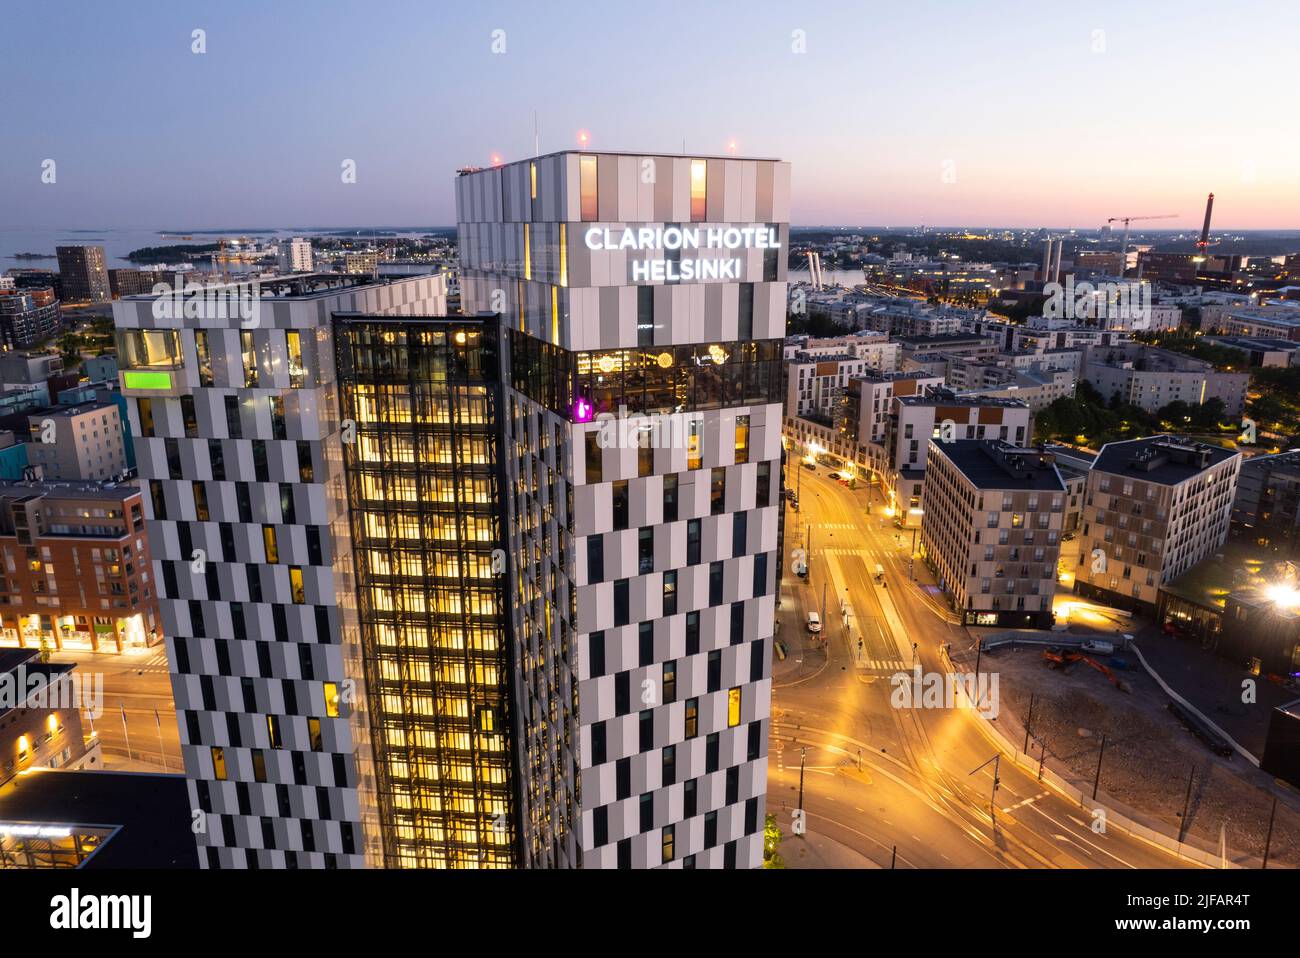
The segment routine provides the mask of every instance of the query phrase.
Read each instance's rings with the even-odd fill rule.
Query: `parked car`
[[[803,467],[810,470],[815,471],[816,465],[812,462],[807,461],[803,461],[802,464]]]
[[[836,480],[842,479],[840,473],[836,472],[829,472],[829,478]]]
[[[807,627],[809,632],[814,634],[820,633],[822,626],[818,612],[812,611],[807,614]]]

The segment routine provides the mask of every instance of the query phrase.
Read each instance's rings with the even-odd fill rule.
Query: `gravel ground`
[[[1048,667],[1039,650],[1002,651],[984,661],[1000,672],[1001,709],[1014,715],[1023,730],[1033,693],[1033,734],[1045,738],[1049,759],[1069,768],[1074,776],[1092,782],[1103,734],[1107,738],[1099,788],[1119,802],[1158,820],[1171,829],[1179,828],[1190,772],[1195,774],[1189,813],[1191,834],[1217,848],[1224,827],[1229,849],[1262,856],[1273,798],[1264,788],[1271,779],[1239,756],[1226,760],[1211,753],[1165,707],[1169,699],[1129,655],[1130,669],[1115,672],[1133,691],[1126,693],[1116,688],[1100,673],[1080,661],[1063,673]],[[1300,797],[1278,801],[1269,865],[1300,867]]]

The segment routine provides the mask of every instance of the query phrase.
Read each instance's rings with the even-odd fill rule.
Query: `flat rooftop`
[[[57,771],[49,770],[17,775],[0,788],[0,823],[113,829],[106,841],[83,863],[82,868],[173,868],[196,869],[199,865],[185,776],[178,774],[165,774],[94,771]]]
[[[1205,559],[1165,586],[1160,590],[1212,610],[1222,611],[1230,594],[1248,594],[1284,578],[1287,563],[1272,554],[1265,553],[1247,542],[1229,540],[1216,554]]]
[[[1113,442],[1105,445],[1095,459],[1093,470],[1169,485],[1175,485],[1193,477],[1209,468],[1241,454],[1222,447],[1170,435],[1160,435],[1141,439]]]
[[[421,274],[375,277],[368,274],[328,273],[306,273],[269,278],[250,277],[225,283],[210,284],[197,284],[205,294],[214,296],[224,293],[234,296],[247,293],[255,281],[259,298],[263,300],[303,300],[335,295],[341,292],[363,287],[391,285],[436,274]],[[121,297],[125,301],[152,301],[162,297],[150,293]],[[190,293],[187,285],[181,295],[198,296],[198,292]]]
[[[957,440],[953,442],[933,444],[932,450],[944,455],[977,488],[983,490],[1015,490],[1065,492],[1065,486],[1050,454],[1045,455],[1032,448],[1025,448],[997,440]]]
[[[915,396],[897,397],[899,402],[905,405],[964,406],[1015,408],[1028,408],[1027,404],[1021,400],[1008,398],[976,395],[958,394],[944,390],[933,390],[923,396]]]
[[[0,498],[13,499],[23,499],[35,497],[54,499],[94,499],[119,502],[142,493],[138,486],[106,481],[46,481],[0,480]]]

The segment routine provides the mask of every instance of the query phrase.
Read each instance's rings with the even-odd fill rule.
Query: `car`
[[[815,471],[816,467],[814,463],[808,461],[804,461],[802,464],[803,467],[812,471]]]
[[[820,633],[822,628],[821,622],[818,612],[812,611],[807,614],[807,627],[809,632],[815,634]]]
[[[837,480],[841,479],[840,473],[836,472],[831,472],[827,475],[832,479]]]

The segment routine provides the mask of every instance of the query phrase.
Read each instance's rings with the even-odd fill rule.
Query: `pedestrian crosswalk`
[[[835,530],[857,530],[857,525],[850,523],[821,523],[816,526],[817,529]]]
[[[870,670],[889,672],[906,671],[906,665],[901,659],[866,659],[865,664]]]
[[[867,549],[839,548],[823,548],[817,550],[820,554],[826,555],[846,557],[851,556],[866,558],[869,554]]]

